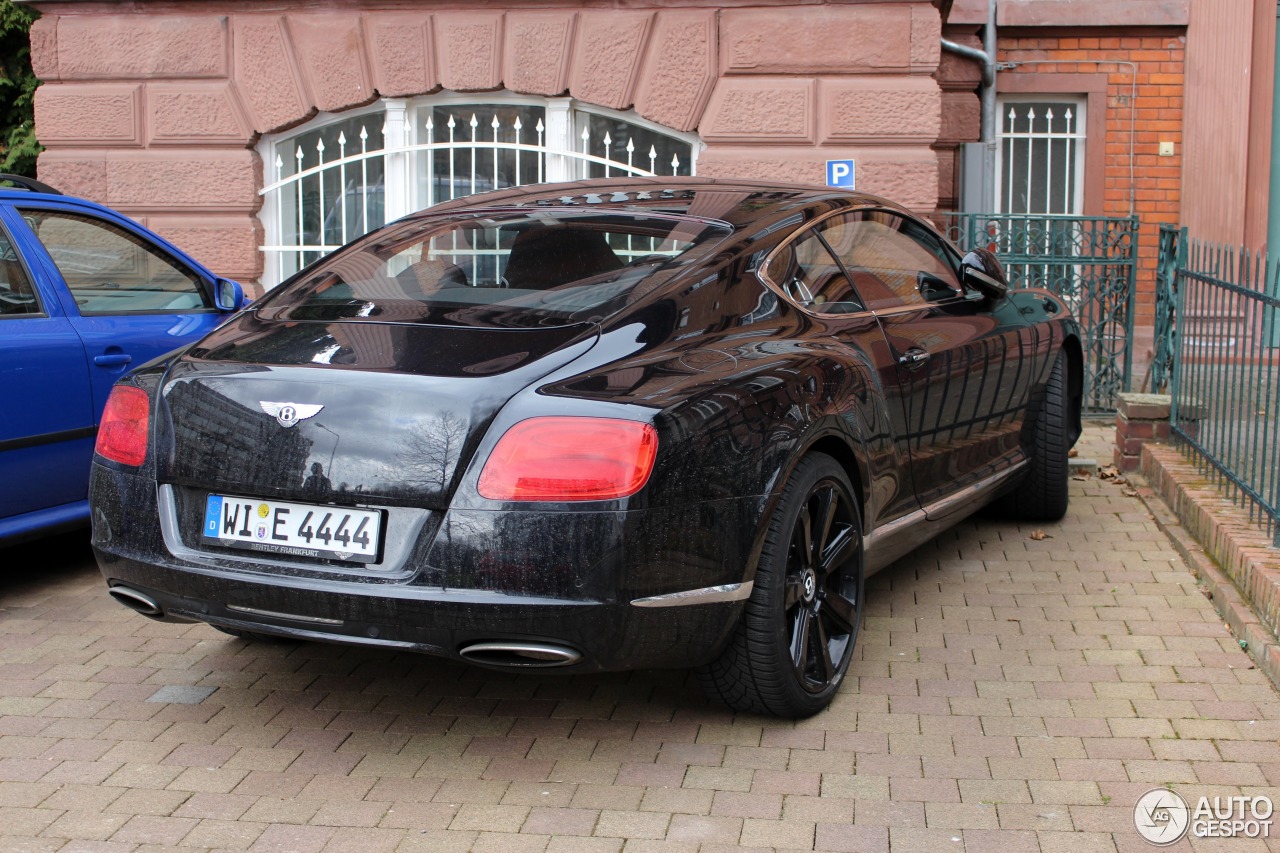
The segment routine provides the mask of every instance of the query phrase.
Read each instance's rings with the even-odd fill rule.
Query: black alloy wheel
[[[852,660],[861,619],[863,595],[862,537],[859,506],[844,470],[829,456],[814,453],[801,460],[784,490],[768,526],[752,592],[733,637],[721,656],[698,672],[705,691],[735,710],[789,717],[808,717],[829,705]]]

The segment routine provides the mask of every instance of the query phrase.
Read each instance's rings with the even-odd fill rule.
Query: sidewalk
[[[1133,826],[1134,803],[1152,787],[1171,785],[1185,797],[1265,794],[1280,801],[1280,695],[1240,649],[1177,552],[1129,487],[1093,477],[1071,482],[1071,513],[1058,525],[1020,526],[980,516],[933,541],[868,582],[867,615],[852,673],[830,710],[801,723],[727,714],[708,705],[685,672],[648,672],[590,677],[512,676],[420,657],[308,644],[248,644],[205,627],[151,623],[109,600],[91,564],[46,577],[39,562],[7,566],[0,587],[0,851],[250,851],[254,853],[361,853],[377,851],[553,851],[559,853],[762,850],[964,853],[1150,851]],[[1280,838],[1184,840],[1169,850],[1280,851]],[[1111,427],[1089,426],[1079,455],[1110,461]]]

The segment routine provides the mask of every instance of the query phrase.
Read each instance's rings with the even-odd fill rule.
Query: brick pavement
[[[1042,852],[1147,851],[1130,818],[1137,796],[1168,783],[1186,796],[1266,793],[1280,801],[1280,696],[1239,648],[1166,538],[1125,486],[1093,479],[1072,481],[1072,511],[1062,523],[1033,528],[980,517],[939,538],[869,581],[866,621],[851,676],[828,712],[798,723],[725,713],[709,706],[684,672],[647,672],[590,677],[512,676],[415,656],[310,644],[249,644],[207,628],[149,622],[109,600],[84,548],[73,539],[0,553],[0,851],[249,851],[253,853],[358,853],[388,851],[548,851],[561,853],[752,850]],[[1280,851],[1280,840],[1184,840],[1173,850]],[[1082,452],[1109,460],[1110,429],[1091,427]]]

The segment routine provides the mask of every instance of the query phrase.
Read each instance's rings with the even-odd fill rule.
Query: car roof
[[[569,207],[627,212],[657,209],[707,219],[716,219],[741,227],[802,209],[825,207],[831,209],[874,206],[910,213],[906,208],[878,196],[834,188],[787,183],[694,177],[621,177],[593,179],[567,183],[527,185],[481,193],[441,203],[411,216],[429,216],[518,207]]]
[[[26,198],[35,195],[62,197],[63,193],[49,185],[32,178],[6,173],[0,173],[0,194],[16,194]]]

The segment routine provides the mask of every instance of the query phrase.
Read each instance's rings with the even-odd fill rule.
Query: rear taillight
[[[100,422],[96,442],[95,452],[106,459],[130,466],[141,466],[145,460],[146,456],[150,401],[146,392],[134,386],[116,385],[111,391]]]
[[[653,468],[658,443],[656,430],[648,424],[625,420],[583,417],[540,417],[519,422],[505,433],[485,464],[477,488],[483,497],[494,500],[525,501],[572,501],[617,499],[633,494],[643,487]]]

